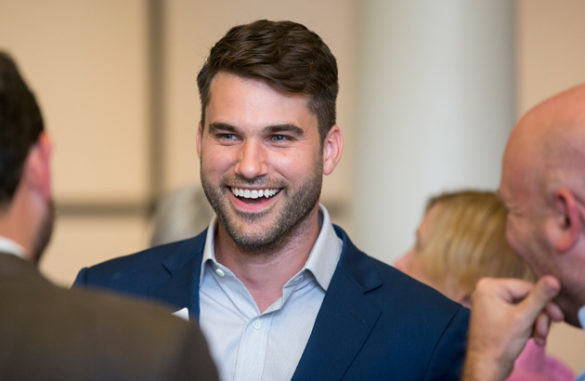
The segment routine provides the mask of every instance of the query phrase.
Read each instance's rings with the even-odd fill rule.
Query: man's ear
[[[560,253],[566,252],[570,249],[577,243],[581,229],[581,218],[578,206],[577,201],[573,195],[568,189],[563,188],[555,191],[552,202],[552,212],[547,221],[546,226],[546,232],[549,242],[556,251]]]
[[[202,132],[202,125],[199,121],[198,128],[196,139],[196,148],[199,158],[201,158],[201,143],[203,130]]]
[[[52,144],[49,135],[45,132],[41,132],[37,141],[30,149],[23,169],[23,180],[26,181],[28,186],[37,191],[47,200],[52,199],[51,182],[51,171],[50,166],[52,151]]]
[[[323,172],[326,176],[333,172],[337,164],[341,158],[343,149],[343,140],[340,129],[337,125],[331,127],[326,136],[323,143]]]

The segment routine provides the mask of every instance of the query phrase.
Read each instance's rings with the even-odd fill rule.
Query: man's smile
[[[239,188],[233,187],[229,187],[233,195],[239,198],[247,199],[251,199],[266,198],[266,199],[271,198],[277,194],[281,190],[277,188],[251,189]]]
[[[268,207],[274,204],[274,203],[283,189],[280,187],[269,187],[259,188],[261,187],[248,188],[232,186],[227,186],[228,189],[232,196],[233,204],[234,207],[242,212],[244,211],[248,213],[255,213],[266,212]]]

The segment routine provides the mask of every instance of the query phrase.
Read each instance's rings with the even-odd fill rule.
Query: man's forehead
[[[531,167],[534,163],[533,158],[525,142],[520,141],[521,137],[512,134],[506,148],[502,162],[502,174],[498,192],[499,196],[505,201],[510,199],[517,192],[531,172]]]
[[[206,124],[219,122],[237,125],[237,122],[244,122],[243,118],[248,118],[251,123],[259,125],[285,125],[289,124],[302,126],[306,124],[317,125],[317,116],[309,107],[309,96],[304,94],[284,92],[271,85],[264,80],[239,76],[235,74],[225,72],[221,72],[214,76],[210,89],[210,97],[206,109]],[[219,116],[221,120],[215,120]]]
[[[508,180],[510,176],[514,174],[520,170],[518,160],[520,156],[521,151],[521,147],[517,143],[516,137],[512,134],[506,146],[502,160],[502,175],[501,182],[504,183]],[[501,187],[504,184],[500,184]]]
[[[503,171],[524,172],[529,170],[534,167],[539,165],[544,153],[543,139],[545,138],[545,130],[539,118],[535,118],[530,115],[521,119],[512,131],[507,142],[503,156],[502,167]]]
[[[227,98],[232,98],[241,100],[242,97],[234,98],[232,93],[235,88],[244,88],[248,90],[248,93],[254,90],[259,90],[265,93],[269,93],[278,94],[279,97],[288,99],[294,102],[300,102],[310,111],[309,105],[311,98],[308,94],[290,92],[279,88],[265,79],[253,77],[243,76],[229,72],[221,71],[214,76],[210,83],[209,98],[209,102],[207,106],[217,98],[216,94],[221,88],[222,92],[223,100]]]

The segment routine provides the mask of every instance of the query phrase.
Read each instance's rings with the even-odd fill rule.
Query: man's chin
[[[272,247],[276,241],[275,234],[270,234],[270,226],[266,227],[260,227],[256,226],[255,229],[250,229],[249,226],[242,228],[231,226],[226,228],[226,230],[231,239],[235,242],[237,246],[246,251],[260,251]]]
[[[252,212],[239,210],[235,209],[233,212],[234,216],[232,219],[241,221],[240,224],[248,224],[248,225],[252,223],[257,224],[261,224],[263,219],[268,218],[268,214],[269,214],[271,210],[265,210],[257,212]]]
[[[553,302],[559,306],[562,311],[564,315],[564,321],[569,324],[577,328],[581,328],[581,326],[578,314],[581,307],[584,306],[579,303],[575,303],[575,299],[569,295],[564,294],[562,288],[560,295],[555,298]]]

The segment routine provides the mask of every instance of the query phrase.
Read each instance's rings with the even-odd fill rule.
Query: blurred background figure
[[[427,205],[423,219],[416,232],[415,246],[395,262],[395,266],[402,271],[420,281],[436,289],[448,297],[468,307],[470,306],[470,297],[477,283],[482,277],[515,278],[529,279],[532,275],[525,264],[514,252],[508,244],[505,237],[506,219],[506,211],[503,204],[494,192],[486,192],[469,190],[442,194],[430,199]],[[508,380],[573,380],[574,374],[564,364],[545,354],[545,348],[537,346],[531,339],[515,364],[515,368]]]
[[[0,357],[0,380],[207,380],[218,380],[217,373],[203,336],[197,325],[171,316],[170,311],[159,306],[103,293],[83,290],[72,290],[54,285],[39,272],[37,265],[50,239],[54,220],[51,172],[52,145],[36,98],[23,79],[14,61],[8,54],[0,51]]]
[[[213,213],[202,190],[198,187],[194,186],[185,186],[169,193],[162,198],[157,203],[154,215],[152,236],[151,239],[151,246],[155,246],[192,237],[198,234],[207,227],[212,217]]]
[[[468,307],[471,295],[478,280],[485,276],[496,277],[526,278],[531,275],[526,265],[513,251],[508,244],[505,237],[506,210],[494,192],[466,191],[450,193],[445,193],[430,199],[426,207],[425,214],[416,232],[416,241],[414,246],[403,256],[396,261],[397,268],[420,281],[431,286],[450,298]]]

